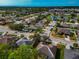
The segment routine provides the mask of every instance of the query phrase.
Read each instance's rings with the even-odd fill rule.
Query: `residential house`
[[[16,42],[17,38],[16,37],[8,35],[3,35],[5,36],[0,36],[0,43],[5,44],[10,44],[14,43],[15,40]]]
[[[6,24],[6,20],[4,18],[0,18],[0,25],[5,25]]]
[[[22,38],[17,41],[16,42],[16,43],[18,46],[23,44],[30,45],[32,44],[32,40],[28,40],[28,39],[24,37],[25,38]]]
[[[64,28],[70,28],[72,26],[69,24],[61,23],[61,25],[60,26]]]
[[[71,33],[70,29],[66,28],[58,28],[58,34],[61,34],[70,35]]]
[[[37,46],[37,50],[47,58],[45,59],[55,59],[56,51],[57,51],[57,47],[55,46],[51,46],[45,45],[41,43]]]

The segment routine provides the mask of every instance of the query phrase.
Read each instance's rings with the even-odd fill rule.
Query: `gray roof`
[[[64,28],[70,28],[71,26],[71,24],[61,23],[60,26]]]
[[[32,44],[32,40],[28,40],[27,38],[22,38],[17,41],[16,42],[17,45],[28,44],[26,45],[31,45]]]
[[[51,51],[48,46],[44,46],[40,48],[39,51],[41,53],[47,56],[54,58],[54,56],[52,52]]]
[[[37,50],[38,48],[38,51],[46,56],[50,57],[51,58],[55,59],[56,51],[56,47],[54,46],[49,46],[41,44],[39,44]]]
[[[68,50],[70,49],[65,49],[64,52],[64,59],[79,59],[79,50],[70,50],[72,49]]]
[[[71,32],[70,29],[66,28],[58,28],[58,33],[63,33],[69,35],[70,35]]]

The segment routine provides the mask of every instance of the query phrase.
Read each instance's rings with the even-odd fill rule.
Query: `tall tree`
[[[38,51],[34,48],[32,48],[32,46],[25,45],[21,45],[20,47],[9,55],[8,59],[38,59]]]
[[[9,45],[5,44],[0,44],[0,59],[8,59],[9,51],[9,47],[10,49]]]

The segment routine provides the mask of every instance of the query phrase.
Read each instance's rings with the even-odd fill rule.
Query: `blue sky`
[[[0,0],[0,6],[37,6],[35,7],[40,6],[79,6],[79,0]]]

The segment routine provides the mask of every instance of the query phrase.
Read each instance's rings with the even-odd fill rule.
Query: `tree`
[[[9,55],[8,59],[38,59],[38,51],[34,48],[32,46],[26,45],[21,45],[20,47]]]
[[[19,36],[22,38],[25,36],[22,34]]]
[[[70,34],[71,37],[75,35],[74,34],[72,31]]]
[[[39,43],[42,42],[45,44],[51,44],[51,42],[48,36],[42,35],[41,35],[38,33],[36,33],[33,37],[33,47],[36,48]]]
[[[78,45],[77,43],[73,43],[73,47],[75,48],[79,46]]]
[[[78,24],[79,22],[79,17],[77,20]]]
[[[51,28],[50,30],[52,33],[53,29],[53,28]]]
[[[77,21],[79,24],[79,16],[77,16]]]
[[[42,28],[38,28],[34,31],[37,33],[43,33],[43,29]]]
[[[54,26],[53,29],[56,33],[58,30],[57,26]]]
[[[35,33],[34,37],[33,35],[33,46],[35,49],[40,42],[41,37],[38,33]]]
[[[10,50],[9,51],[10,46],[6,44],[0,44],[0,59],[8,59],[8,57]]]
[[[57,27],[60,27],[61,22],[59,20],[56,24]]]
[[[14,30],[23,31],[21,30],[25,27],[24,26],[23,24],[10,24],[9,27],[10,28],[13,30]]]
[[[44,15],[40,15],[42,14],[38,15],[37,19],[36,17],[36,22],[38,22],[44,19],[45,18],[47,17]]]
[[[41,36],[41,37],[40,41],[44,43],[45,44],[51,44],[52,43],[49,37],[45,35]]]
[[[71,23],[75,23],[75,21],[73,20],[70,21]]]
[[[75,13],[72,13],[71,16],[71,18],[73,18],[77,16]]]

